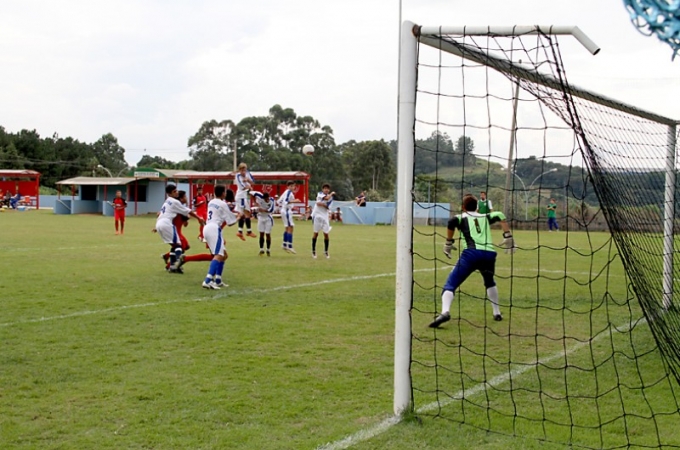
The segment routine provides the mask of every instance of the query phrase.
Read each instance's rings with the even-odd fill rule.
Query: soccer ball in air
[[[304,145],[302,149],[303,154],[307,156],[310,156],[314,154],[314,148],[312,145],[308,144],[306,145]]]

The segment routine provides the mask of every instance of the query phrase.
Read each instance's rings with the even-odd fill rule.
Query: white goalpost
[[[564,94],[547,101],[567,105],[547,106],[573,129],[579,149],[588,155],[587,171],[598,173],[601,178],[593,182],[608,224],[614,237],[627,274],[633,279],[632,288],[639,297],[641,286],[655,285],[651,301],[639,300],[646,319],[661,316],[678,305],[674,300],[674,272],[678,266],[674,264],[674,232],[676,220],[677,125],[678,121],[661,116],[566,83],[565,79],[547,73],[530,64],[514,61],[497,52],[483,50],[467,43],[466,38],[472,36],[496,38],[536,35],[549,36],[560,35],[571,36],[594,56],[601,50],[588,36],[575,26],[519,26],[489,27],[421,26],[405,20],[401,25],[399,67],[396,221],[397,228],[395,318],[394,385],[393,411],[396,416],[415,410],[412,374],[414,326],[413,308],[414,264],[414,205],[416,188],[414,178],[417,151],[416,144],[417,104],[419,95],[419,53],[421,44],[449,55],[455,55],[475,65],[502,74],[512,81],[515,98],[520,88],[529,88],[539,103],[542,88]],[[625,220],[634,207],[615,203],[612,207],[605,202],[615,193],[619,175],[628,173],[626,164],[632,164],[630,171],[648,170],[632,157],[627,161],[626,149],[648,138],[655,151],[661,147],[663,152],[654,154],[653,165],[663,177],[663,185],[657,189],[663,199],[658,230],[659,240],[649,244],[650,248],[660,249],[653,266],[658,262],[658,273],[630,273],[630,265],[635,265],[636,258],[628,258],[627,249],[644,247],[650,230],[643,225],[633,224],[630,229]],[[662,131],[649,132],[649,138],[641,131],[642,137],[631,138],[631,143],[600,142],[596,131],[590,141],[590,134],[600,123],[588,115],[606,114],[610,111],[621,114],[621,127],[630,126],[624,121],[633,118],[631,128],[639,118],[643,129],[648,122]],[[664,335],[672,344],[658,346],[676,377],[680,374],[671,354],[680,347],[675,341],[673,318],[667,327],[660,323],[650,323],[655,340]],[[510,170],[517,127],[517,97],[515,103],[511,126],[507,127],[510,137],[510,155],[507,162],[507,180],[497,188],[505,191],[506,209],[513,175]],[[598,159],[598,151],[603,150],[609,159],[621,147],[621,160]],[[591,108],[584,113],[574,105],[574,97]],[[512,378],[512,361],[507,364],[508,377]],[[664,143],[660,145],[657,141],[658,134],[664,134]],[[427,92],[437,99],[445,94]],[[609,127],[607,115],[601,127]],[[464,121],[460,126],[464,129],[469,125]],[[566,108],[561,116],[558,108]],[[593,110],[601,107],[603,112]]]

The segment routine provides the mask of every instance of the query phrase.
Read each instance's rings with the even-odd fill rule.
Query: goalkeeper
[[[515,248],[513,238],[503,213],[495,212],[480,214],[476,212],[478,203],[477,198],[468,194],[462,199],[463,213],[455,216],[448,221],[447,238],[443,251],[447,257],[451,259],[451,253],[455,248],[453,244],[453,237],[456,229],[460,231],[463,250],[457,262],[449,275],[442,292],[442,311],[429,326],[434,329],[451,319],[450,309],[454,296],[454,292],[474,271],[479,270],[482,276],[488,297],[492,303],[494,320],[501,321],[502,317],[498,303],[498,292],[494,278],[497,253],[492,242],[491,231],[491,224],[500,222],[503,232],[503,240],[499,246],[514,252]]]

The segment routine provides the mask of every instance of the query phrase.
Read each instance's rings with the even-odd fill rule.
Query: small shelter
[[[60,189],[54,208],[54,214],[98,214],[113,215],[113,209],[107,202],[112,201],[117,190],[123,191],[128,203],[126,213],[136,213],[140,190],[138,179],[127,177],[88,177],[80,176],[56,182],[58,186],[70,186],[71,199],[63,197]],[[106,209],[107,205],[110,210],[110,214]]]
[[[25,205],[39,209],[39,181],[41,174],[33,170],[0,170],[0,192],[4,193],[9,192],[14,195],[18,192],[21,196]]]

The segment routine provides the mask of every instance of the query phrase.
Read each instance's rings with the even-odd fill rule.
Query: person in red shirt
[[[186,255],[185,252],[191,248],[188,241],[182,232],[183,227],[188,226],[189,221],[189,217],[179,214],[177,214],[172,221],[177,233],[184,254],[182,265],[187,262],[194,261],[210,261],[214,258],[210,253],[193,255]],[[186,191],[179,190],[177,199],[182,203],[186,205],[187,201]],[[170,264],[170,254],[166,252],[162,257],[166,265],[166,270],[169,270]]]
[[[208,203],[207,199],[203,194],[202,186],[197,188],[197,194],[194,200],[194,208],[197,215],[207,221],[207,207]],[[203,225],[200,225],[198,238],[203,241]]]
[[[114,211],[115,233],[117,235],[122,235],[124,232],[125,215],[125,211],[127,204],[126,200],[122,196],[122,192],[118,190],[114,199],[111,203],[113,207]]]

